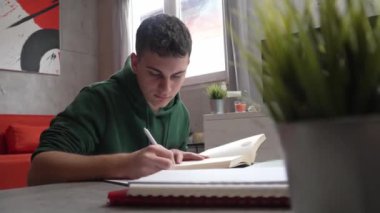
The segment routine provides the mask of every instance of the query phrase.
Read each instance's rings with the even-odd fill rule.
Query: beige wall
[[[203,114],[206,114],[210,112],[209,101],[209,100],[205,92],[205,89],[206,85],[204,84],[198,84],[200,85],[189,86],[183,87],[181,90],[181,97],[186,106],[187,107],[190,114],[190,118],[191,126],[192,131],[195,132],[203,131]]]

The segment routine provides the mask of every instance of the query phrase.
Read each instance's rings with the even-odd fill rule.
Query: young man
[[[184,81],[191,51],[191,39],[189,31],[179,19],[166,15],[158,15],[147,19],[140,26],[136,35],[136,54],[132,53],[127,60],[124,68],[108,80],[85,87],[68,107],[54,118],[49,128],[42,133],[39,146],[32,156],[32,163],[28,183],[33,185],[60,182],[118,178],[134,179],[154,173],[163,169],[169,169],[184,160],[199,160],[205,157],[185,151],[189,130],[189,115],[178,94]],[[149,141],[143,131],[144,127],[150,130],[159,145],[149,145]]]

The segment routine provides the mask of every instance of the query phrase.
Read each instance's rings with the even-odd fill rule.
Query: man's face
[[[146,51],[141,55],[137,56],[136,54],[132,54],[132,68],[136,75],[139,86],[146,100],[153,111],[157,111],[161,108],[165,107],[175,96],[179,91],[185,79],[186,70],[189,63],[189,56],[181,57],[174,57],[170,56],[166,57],[161,57],[157,54],[150,51]]]

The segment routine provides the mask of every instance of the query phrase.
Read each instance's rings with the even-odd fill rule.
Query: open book
[[[222,168],[228,168],[246,166],[250,165],[254,163],[256,157],[256,153],[261,144],[265,141],[266,138],[264,134],[260,134],[245,138],[232,142],[213,148],[207,150],[199,154],[204,155],[210,157],[200,161],[185,161],[181,163],[176,165],[174,169],[178,170],[183,169],[199,169]]]

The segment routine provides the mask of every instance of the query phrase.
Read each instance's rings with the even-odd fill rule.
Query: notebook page
[[[135,180],[108,180],[111,182],[125,184],[137,182],[138,183],[195,183],[193,184],[206,183],[254,183],[270,184],[281,183],[287,183],[287,176],[285,167],[282,161],[258,163],[248,167],[242,168],[216,169],[185,170],[163,170],[154,174]]]

